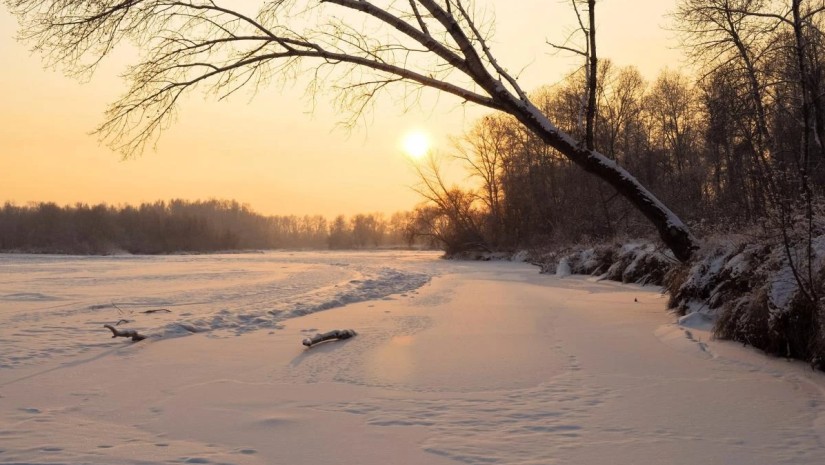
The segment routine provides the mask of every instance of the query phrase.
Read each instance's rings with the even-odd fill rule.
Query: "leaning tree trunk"
[[[608,183],[635,206],[656,228],[662,241],[670,248],[676,258],[682,262],[687,261],[698,247],[697,241],[683,222],[634,177],[617,163],[594,150],[590,150],[556,127],[531,103],[519,100],[511,102],[511,114],[538,136],[547,144],[560,152],[582,168]]]
[[[656,227],[660,237],[679,261],[686,262],[698,247],[697,241],[684,223],[633,176],[614,161],[576,141],[570,136],[559,129],[532,103],[513,77],[500,67],[473,24],[469,27],[481,44],[482,52],[499,77],[494,77],[487,68],[473,42],[469,39],[451,13],[441,8],[431,0],[420,0],[430,14],[444,26],[446,31],[455,42],[464,56],[454,64],[487,92],[493,102],[482,103],[510,114],[516,118],[545,142],[585,170],[597,176],[612,186],[627,199]],[[516,90],[515,94],[507,89],[505,82]]]

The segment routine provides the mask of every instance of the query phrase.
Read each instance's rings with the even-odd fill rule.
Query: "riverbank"
[[[771,355],[802,360],[817,369],[825,371],[825,335],[820,296],[825,272],[825,236],[814,237],[810,243],[782,244],[773,239],[754,240],[753,236],[727,234],[709,238],[687,263],[678,263],[669,251],[648,240],[642,240],[608,244],[591,247],[558,248],[529,254],[528,260],[541,267],[542,272],[564,277],[571,274],[590,275],[626,283],[662,285],[670,295],[668,306],[681,316],[696,313],[692,318],[712,320],[714,337],[738,342],[762,350]]]

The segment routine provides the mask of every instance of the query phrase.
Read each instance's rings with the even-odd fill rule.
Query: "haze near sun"
[[[404,151],[407,156],[414,160],[422,159],[429,152],[431,144],[430,136],[424,132],[419,130],[415,130],[407,133],[402,142],[402,146]]]

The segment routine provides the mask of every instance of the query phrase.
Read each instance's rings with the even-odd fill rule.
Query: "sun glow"
[[[428,153],[431,145],[431,141],[429,135],[421,131],[414,131],[407,134],[402,141],[402,146],[405,153],[412,159],[421,159]]]

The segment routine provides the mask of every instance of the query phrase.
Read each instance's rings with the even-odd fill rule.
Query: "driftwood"
[[[344,330],[335,330],[320,334],[320,333],[312,337],[305,338],[302,342],[303,345],[310,347],[316,344],[326,341],[336,339],[348,339],[358,334],[355,331],[350,329]]]
[[[131,338],[134,342],[140,341],[146,339],[146,336],[141,335],[135,330],[127,329],[129,330],[120,330],[109,324],[105,324],[104,327],[110,329],[113,334],[112,338],[121,337],[127,337]]]

